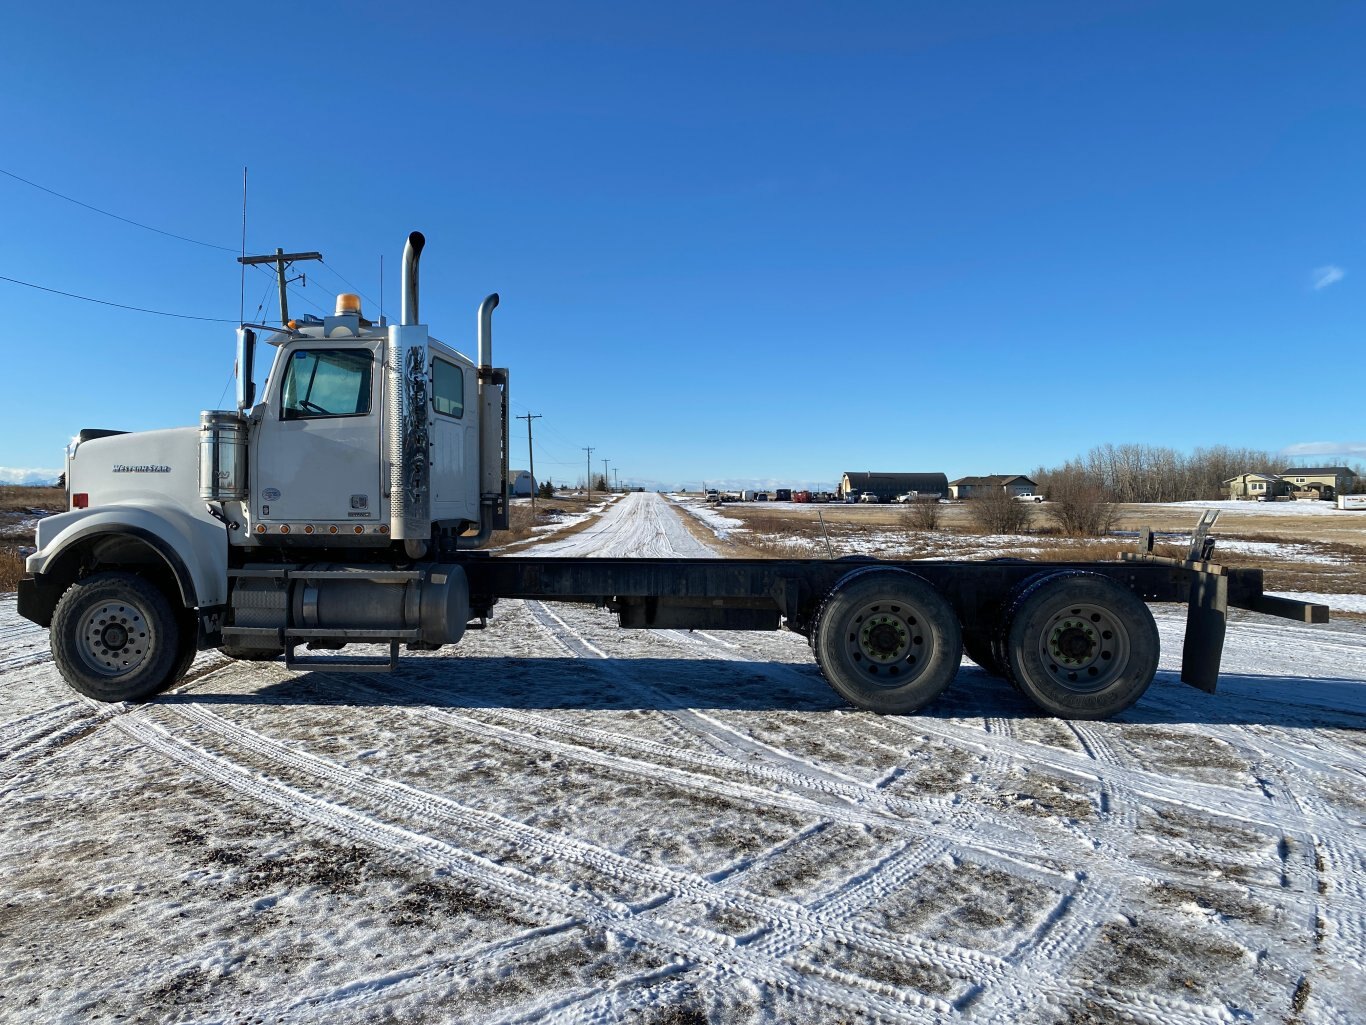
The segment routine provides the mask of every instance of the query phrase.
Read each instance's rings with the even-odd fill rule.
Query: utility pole
[[[537,483],[534,471],[534,454],[532,446],[532,420],[542,418],[542,415],[534,415],[529,413],[515,418],[527,420],[528,436],[529,470],[532,480],[532,519],[534,524],[536,516],[536,501]]]
[[[591,455],[594,450],[594,447],[583,447],[587,454],[587,470],[586,485],[589,497],[591,498],[592,489],[591,470]]]
[[[615,490],[620,492],[619,477],[619,472],[618,468],[613,468],[613,474],[615,482]]]
[[[281,323],[287,327],[289,322],[286,288],[291,281],[304,279],[303,275],[293,279],[287,278],[288,269],[295,261],[322,260],[321,254],[317,252],[291,253],[287,254],[281,249],[277,248],[275,254],[249,257],[243,256],[238,259],[239,263],[244,265],[275,264],[278,280]]]
[[[610,482],[608,476],[607,466],[609,461],[605,458],[603,459],[604,467],[604,491],[610,491]]]

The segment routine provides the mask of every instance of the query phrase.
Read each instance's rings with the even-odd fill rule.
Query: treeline
[[[1050,491],[1062,487],[1074,489],[1080,481],[1096,486],[1111,502],[1132,503],[1214,500],[1227,497],[1224,481],[1244,472],[1278,473],[1286,467],[1286,457],[1260,450],[1222,446],[1198,448],[1188,455],[1169,448],[1142,444],[1108,444],[1093,448],[1085,455],[1068,461],[1059,467],[1037,469],[1032,476],[1044,494],[1051,498]]]

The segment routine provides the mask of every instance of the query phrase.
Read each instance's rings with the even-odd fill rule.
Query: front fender
[[[227,592],[228,539],[224,525],[215,520],[194,517],[174,507],[149,508],[131,505],[108,505],[86,510],[76,510],[42,519],[37,524],[37,551],[26,560],[26,571],[39,578],[76,544],[103,535],[125,535],[145,542],[164,559],[175,575],[185,607],[205,607],[226,604]]]

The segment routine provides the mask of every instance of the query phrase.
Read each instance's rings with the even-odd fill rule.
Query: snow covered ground
[[[1179,508],[1207,509],[1267,516],[1292,515],[1331,515],[1341,517],[1351,515],[1354,511],[1336,509],[1335,502],[1321,501],[1301,501],[1267,502],[1227,500],[1202,500],[1168,503],[1148,503],[1154,508],[1162,509]],[[1141,504],[1132,508],[1142,508]]]
[[[1359,626],[1306,627],[1244,614],[1230,628],[1220,695],[1202,695],[1177,681],[1182,615],[1159,607],[1163,668],[1145,699],[1114,723],[1071,723],[1040,716],[1008,686],[968,664],[938,706],[917,717],[878,717],[847,708],[820,679],[803,638],[788,633],[622,632],[604,610],[510,600],[456,648],[410,656],[394,676],[288,672],[281,663],[230,663],[204,652],[184,685],[145,706],[96,706],[77,698],[56,676],[42,631],[18,618],[9,597],[0,606],[0,1022],[478,1022],[634,1023],[943,1022],[1349,1023],[1366,1019],[1366,842],[1366,632]],[[699,554],[661,497],[633,494],[553,554]]]

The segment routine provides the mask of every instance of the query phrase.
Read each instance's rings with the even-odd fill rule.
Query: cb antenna
[[[247,221],[247,167],[243,167],[242,222],[241,249],[241,257],[245,258],[246,227]],[[239,323],[244,323],[245,260],[243,259],[238,261],[241,263],[241,277],[239,289]]]

